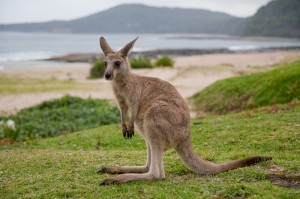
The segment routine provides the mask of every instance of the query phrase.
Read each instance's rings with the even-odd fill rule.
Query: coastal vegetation
[[[65,96],[65,97],[44,102],[36,106],[24,109],[14,115],[6,116],[0,116],[0,139],[8,139],[11,141],[20,141],[30,139],[42,138],[79,131],[80,130],[92,128],[108,124],[117,123],[119,120],[119,112],[117,107],[105,100],[91,99],[82,99],[77,97]]]
[[[96,61],[92,63],[92,67],[90,69],[90,76],[88,76],[92,79],[102,78],[104,74],[105,70],[105,68],[104,61],[99,59],[97,60]]]
[[[160,67],[173,67],[174,61],[171,57],[167,56],[163,56],[156,59],[151,60],[150,58],[142,56],[137,56],[129,59],[130,64],[133,69],[149,68]],[[105,70],[104,61],[101,59],[97,59],[96,61],[92,63],[92,67],[90,69],[90,77],[91,79],[95,79],[103,77]]]
[[[245,75],[218,81],[201,91],[197,93],[190,98],[194,105],[196,111],[208,112],[218,114],[223,114],[254,108],[271,105],[288,103],[295,99],[300,99],[300,59],[291,63],[289,63],[278,65],[271,71]]]
[[[173,67],[174,63],[174,62],[170,57],[166,56],[163,56],[159,58],[155,61],[154,65],[157,67]]]
[[[158,58],[151,60],[152,59],[145,57],[139,56],[137,57],[133,57],[129,59],[131,67],[135,69],[144,68],[164,67],[173,67],[174,63],[174,61],[171,57],[167,56],[158,57]]]
[[[154,67],[152,63],[150,58],[144,57],[138,56],[140,57],[133,57],[129,59],[131,67],[135,69],[144,68],[152,68]]]

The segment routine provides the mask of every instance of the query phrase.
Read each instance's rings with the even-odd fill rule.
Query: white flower
[[[0,122],[0,126],[2,126],[4,123],[5,122],[1,120]]]
[[[9,119],[6,123],[9,128],[13,130],[16,130],[15,126],[15,122],[13,120]]]

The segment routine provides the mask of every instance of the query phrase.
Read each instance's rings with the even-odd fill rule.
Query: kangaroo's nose
[[[108,73],[106,75],[105,73],[105,78],[106,80],[110,79],[112,75]]]

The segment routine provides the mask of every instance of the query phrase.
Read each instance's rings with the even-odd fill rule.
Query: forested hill
[[[127,4],[121,5],[84,17],[68,21],[54,21],[43,23],[32,23],[16,24],[0,25],[0,31],[44,32],[57,32],[80,33],[195,33],[218,34],[223,34],[245,36],[270,36],[293,37],[300,37],[300,0],[274,0],[262,7],[261,7],[254,16],[246,18],[235,17],[225,13],[217,12],[201,9],[187,9],[179,8],[157,7],[149,6],[138,4]]]
[[[225,34],[230,32],[230,28],[227,24],[236,24],[233,22],[240,19],[229,15],[228,14],[200,9],[186,9],[178,8],[156,7],[149,6],[138,4],[125,4],[81,18],[69,21],[55,21],[44,23],[37,23],[4,25],[0,26],[0,30],[29,31],[61,32],[88,33],[150,33],[223,33]]]
[[[245,24],[244,30],[242,31],[242,35],[251,36],[267,36],[290,37],[295,37],[300,38],[300,0],[273,0],[265,6],[261,7],[253,17],[248,18]]]

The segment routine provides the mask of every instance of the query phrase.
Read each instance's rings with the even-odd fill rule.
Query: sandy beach
[[[218,80],[239,75],[272,69],[272,65],[284,62],[292,61],[300,58],[300,50],[295,50],[291,51],[255,52],[228,54],[214,54],[186,56],[179,56],[174,58],[175,64],[173,68],[137,69],[131,71],[139,75],[157,77],[162,79],[168,81],[175,86],[184,98],[187,98]],[[114,99],[110,83],[104,79],[92,80],[88,79],[89,74],[90,64],[86,63],[80,65],[68,66],[66,67],[28,68],[8,69],[0,70],[0,76],[12,78],[28,78],[49,79],[66,80],[71,79],[80,84],[88,85],[89,89],[43,92],[21,93],[12,94],[10,93],[0,93],[0,115],[13,114],[25,107],[29,107],[50,99],[59,98],[67,94],[86,98],[90,97],[94,98],[109,99]]]

